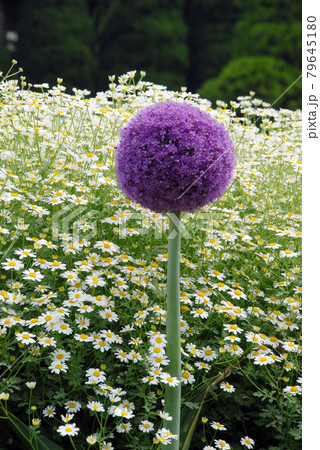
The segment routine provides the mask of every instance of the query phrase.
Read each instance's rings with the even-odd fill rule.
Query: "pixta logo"
[[[200,227],[194,227],[195,222],[201,222],[200,228],[205,231],[223,230],[224,232],[231,233],[235,230],[245,233],[246,229],[241,218],[232,211],[204,211],[206,212],[188,213],[182,214],[180,223],[175,215],[171,215],[175,227],[180,227],[181,238],[185,240],[193,240],[196,236],[197,231]],[[169,232],[169,219],[168,215],[158,215],[156,219],[139,212],[124,214],[121,216],[114,216],[115,221],[115,225],[113,229],[114,233],[118,235],[119,239],[126,239],[133,235],[144,235],[156,240],[161,240],[165,238],[169,240],[174,238],[176,234],[176,230]]]
[[[58,240],[59,236],[64,235],[70,235],[73,243],[78,242],[83,236],[87,239],[94,237],[97,233],[97,220],[96,218],[99,212],[96,210],[89,210],[84,206],[76,206],[64,206],[52,216],[52,230],[53,240]]]

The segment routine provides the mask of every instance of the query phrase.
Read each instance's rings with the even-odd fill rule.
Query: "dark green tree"
[[[147,72],[147,80],[165,85],[172,89],[177,89],[186,84],[185,74],[188,56],[186,39],[187,31],[183,16],[183,0],[137,0],[133,1],[117,0],[112,3],[107,15],[101,20],[99,28],[100,60],[100,70],[105,76],[113,74],[119,75],[131,70],[143,70]]]
[[[28,0],[23,0],[21,7],[18,27],[19,37],[19,43],[17,56],[19,64],[23,68],[28,81],[34,83],[47,82],[54,85],[58,77],[63,77],[64,85],[69,88],[73,87],[93,89],[96,75],[97,61],[95,55],[95,39],[92,19],[88,14],[86,0]]]
[[[231,42],[230,47],[231,51],[228,63],[223,65],[218,75],[208,79],[199,90],[201,94],[214,102],[218,99],[223,100],[235,99],[240,95],[247,95],[250,90],[256,91],[258,96],[266,101],[273,103],[299,76],[301,72],[301,2],[292,2],[288,0],[242,0],[241,9],[237,22],[233,28],[230,38]],[[282,106],[292,108],[301,107],[301,80],[291,87],[277,103],[276,107]]]
[[[206,80],[217,76],[232,57],[232,46],[234,26],[239,19],[241,1],[235,0],[185,0],[185,15],[188,26],[188,36],[189,62],[187,75],[188,87],[194,91]]]
[[[10,56],[6,48],[4,41],[0,38],[0,72],[3,72],[3,76],[4,75],[11,65],[11,61]]]
[[[296,81],[300,74],[299,70],[280,59],[269,56],[247,56],[230,61],[223,69],[219,76],[213,79],[207,80],[199,90],[201,96],[210,100],[214,106],[217,100],[222,100],[227,102],[231,100],[236,100],[238,96],[243,96],[248,95],[250,91],[256,91],[256,97],[272,104],[288,87]],[[285,107],[292,109],[300,108],[301,78],[275,103],[274,108]]]
[[[280,58],[298,68],[301,68],[301,53],[302,49],[301,44],[301,38],[302,26],[301,22],[302,6],[300,1],[293,2],[289,0],[244,0],[242,18],[238,21],[234,30],[232,47],[233,51],[232,57],[235,58],[242,56],[266,55]]]
[[[8,50],[6,40],[6,32],[8,28],[7,25],[8,20],[7,19],[6,3],[4,0],[0,0],[0,72],[3,72],[4,76],[11,65],[11,61],[13,57]]]

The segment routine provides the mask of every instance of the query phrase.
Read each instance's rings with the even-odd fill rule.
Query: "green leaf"
[[[185,404],[183,405],[190,409],[198,409],[199,407],[199,403],[196,403],[188,401],[183,403],[183,404]]]
[[[31,431],[31,429],[27,426],[19,419],[9,412],[4,412],[7,416],[8,421],[13,431],[24,445],[25,445],[27,449],[34,450],[35,447],[39,450],[63,450],[63,448],[59,446],[44,436],[42,435],[37,435]]]
[[[54,450],[63,450],[63,448],[53,442],[45,436],[41,434],[38,435],[38,436],[43,443],[49,448],[47,449]]]

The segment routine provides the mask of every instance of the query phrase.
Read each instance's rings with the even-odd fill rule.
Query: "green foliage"
[[[302,61],[301,60],[302,55],[301,38],[302,27],[301,20],[301,2],[292,2],[288,0],[274,0],[262,1],[248,0],[243,3],[243,11],[242,16],[234,28],[232,47],[233,49],[232,58],[237,59],[244,56],[256,57],[269,56],[279,59],[275,68],[275,77],[270,78],[275,82],[275,96],[263,97],[272,103],[286,88],[290,86],[291,82],[300,75]],[[277,105],[292,108],[301,107],[301,81],[290,90]],[[270,89],[268,82],[270,75],[270,70],[267,69],[265,75],[260,74],[258,79],[264,78],[260,81],[261,85],[261,90],[254,87],[251,88],[259,92],[263,92],[265,84]],[[282,83],[279,77],[279,69],[284,71],[284,79],[289,80],[288,84]],[[289,65],[280,67],[279,62],[280,59]],[[283,85],[282,92],[279,92],[277,85]]]
[[[3,424],[4,420],[8,426],[13,430],[14,434],[17,438],[17,440],[23,443],[23,448],[30,450],[35,450],[33,449],[42,450],[62,450],[62,447],[57,445],[46,437],[35,433],[35,432],[31,427],[27,427],[23,422],[11,413],[3,409],[2,411],[5,417],[2,416],[0,420]]]
[[[286,21],[281,23],[267,21],[265,16],[261,15],[260,19],[254,16],[248,16],[238,22],[234,30],[233,43],[233,58],[237,58],[241,56],[272,56],[280,58],[298,68],[301,66],[301,56],[302,50],[301,37],[302,25],[300,21],[295,20],[291,22]]]
[[[226,2],[222,0],[186,0],[185,5],[185,15],[188,26],[189,61],[188,70],[188,85],[191,90],[198,88],[204,81],[218,75],[221,71],[223,67],[232,57],[232,43],[233,29],[235,24],[239,18],[239,2],[234,0]]]
[[[101,22],[99,38],[100,48],[100,66],[103,73],[120,75],[132,69],[143,70],[147,72],[148,80],[165,85],[171,88],[178,89],[186,83],[185,74],[187,62],[186,28],[183,18],[182,8],[180,0],[173,2],[160,2],[139,0],[134,2],[127,2],[123,0],[115,1],[105,19]]]
[[[292,0],[242,0],[241,7],[243,12],[243,16],[251,17],[251,20],[258,22],[262,20],[262,19],[267,22],[281,23],[286,22],[291,22],[301,20],[302,10],[302,3],[298,1],[292,2]]]
[[[17,57],[24,70],[28,80],[33,83],[47,82],[54,85],[58,77],[64,76],[66,88],[74,87],[92,89],[94,85],[94,81],[96,70],[96,59],[94,53],[94,45],[93,22],[87,13],[86,0],[66,0],[57,6],[57,1],[51,0],[44,2],[40,0],[23,1],[21,8],[19,26],[19,44]]]
[[[10,65],[10,56],[3,42],[0,39],[0,72],[2,71]]]
[[[186,0],[186,20],[188,24],[189,61],[188,76],[188,86],[193,90],[200,89],[200,93],[211,99],[230,100],[235,99],[235,95],[245,95],[250,90],[254,90],[266,100],[272,102],[298,77],[301,64],[301,6],[300,2],[293,3],[286,0],[245,0],[241,3],[233,1],[227,2],[220,0]],[[295,108],[300,107],[301,87],[286,95],[280,104],[289,108]],[[277,64],[269,59],[272,69],[261,70],[263,56],[278,58]],[[245,57],[257,57],[256,61],[250,60],[248,70],[240,67],[242,63],[238,58]],[[270,78],[276,84],[272,87],[269,82],[271,73],[274,68],[276,74]],[[279,74],[283,69],[284,78],[282,83]],[[232,77],[226,81],[222,80],[224,76]],[[231,70],[235,70],[236,75],[232,76]],[[238,78],[244,77],[245,82]],[[285,80],[290,81],[286,85]]]
[[[223,72],[231,62],[243,57],[259,57],[266,56],[276,58],[288,64],[284,69],[286,80],[290,71],[292,81],[301,67],[301,3],[288,0],[234,0],[227,2],[223,0],[138,0],[134,1],[118,0],[19,0],[16,9],[10,8],[7,0],[6,5],[7,22],[17,23],[19,38],[16,52],[9,55],[4,45],[0,47],[0,70],[12,57],[18,60],[25,73],[28,82],[36,83],[41,82],[55,83],[58,76],[64,78],[66,88],[86,88],[92,91],[105,90],[107,86],[107,75],[121,75],[129,71],[142,70],[147,72],[147,80],[177,90],[186,85],[189,91],[196,92],[208,80],[221,78]],[[300,107],[301,90],[297,89],[284,97],[281,105],[290,108]],[[268,76],[258,72],[259,88],[249,87],[259,92],[264,92]],[[225,99],[234,98],[232,87],[224,84]],[[276,67],[276,92],[278,92],[278,71]],[[254,77],[257,72],[250,70],[248,77]],[[247,85],[240,85],[248,91]],[[246,95],[242,90],[238,95]],[[268,98],[272,102],[276,97]]]
[[[272,104],[299,76],[299,71],[280,59],[268,56],[261,56],[253,57],[247,56],[230,61],[224,68],[219,76],[205,82],[199,90],[200,95],[214,103],[218,100],[228,101],[235,99],[239,96],[248,95],[250,91],[255,91],[257,97]],[[275,108],[285,105],[293,110],[301,107],[300,101],[301,93],[301,78],[288,91],[285,95],[276,102]]]

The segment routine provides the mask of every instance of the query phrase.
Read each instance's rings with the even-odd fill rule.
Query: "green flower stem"
[[[172,417],[172,421],[168,422],[168,427],[173,434],[178,435],[178,439],[173,439],[171,443],[165,447],[168,450],[175,450],[179,449],[180,426],[181,398],[181,353],[180,330],[180,246],[181,238],[180,225],[181,212],[172,212],[168,214],[170,222],[168,244],[167,284],[167,312],[166,316],[167,350],[167,355],[170,361],[168,371],[172,377],[176,377],[179,381],[179,385],[171,388],[167,383],[165,393],[165,411]]]

